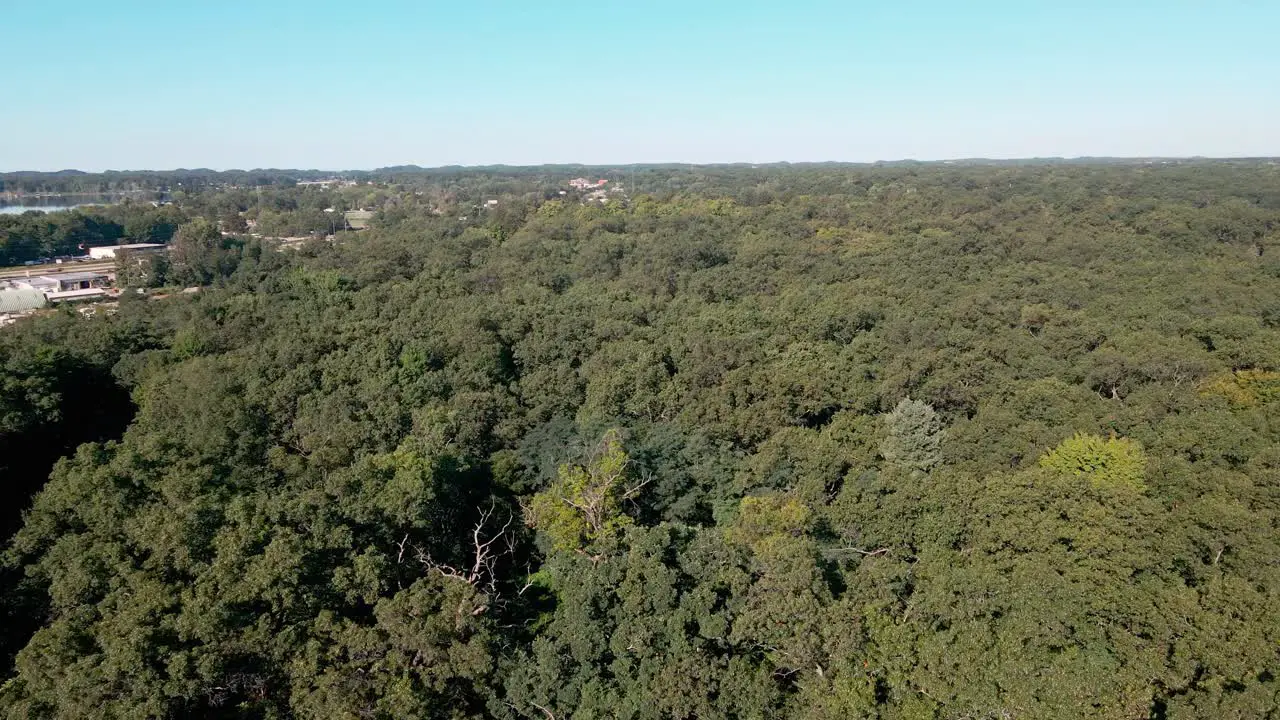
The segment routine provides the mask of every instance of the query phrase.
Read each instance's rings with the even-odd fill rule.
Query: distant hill
[[[11,196],[40,193],[46,194],[91,192],[96,193],[166,191],[179,186],[186,190],[209,187],[287,185],[336,177],[364,180],[402,182],[409,178],[458,177],[565,178],[585,174],[600,175],[647,171],[681,171],[697,173],[745,169],[819,168],[823,169],[889,167],[972,166],[1105,165],[1273,164],[1280,161],[1277,157],[1235,158],[1175,157],[1045,157],[1008,159],[970,158],[925,161],[908,159],[862,163],[832,161],[820,162],[729,163],[711,164],[665,163],[644,163],[608,165],[550,164],[531,166],[498,165],[425,167],[414,164],[390,166],[369,170],[338,170],[269,168],[216,170],[205,168],[162,170],[109,170],[96,174],[70,168],[51,172],[21,171],[0,173],[0,191]]]

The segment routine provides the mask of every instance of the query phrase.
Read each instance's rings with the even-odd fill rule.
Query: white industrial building
[[[153,243],[135,243],[121,245],[94,247],[89,249],[89,256],[93,259],[110,259],[115,258],[118,252],[124,252],[132,254],[145,254],[163,251],[165,245]]]
[[[110,281],[110,274],[101,272],[67,272],[40,276],[15,278],[11,282],[16,287],[25,289],[38,290],[47,295],[76,290],[85,290],[101,288]]]
[[[38,292],[46,299],[53,302],[87,300],[105,296],[109,293],[107,287],[111,280],[111,274],[102,272],[68,272],[47,275],[16,278],[9,281],[12,286],[26,292]]]

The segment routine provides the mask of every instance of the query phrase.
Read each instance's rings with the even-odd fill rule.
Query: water
[[[15,215],[30,211],[54,212],[61,211],[83,206],[83,204],[75,205],[14,205],[0,206],[0,215]]]
[[[110,205],[129,199],[144,201],[157,197],[155,193],[138,194],[124,193],[72,193],[68,194],[51,194],[36,196],[0,195],[0,215],[13,215],[31,211],[54,212],[95,205]]]

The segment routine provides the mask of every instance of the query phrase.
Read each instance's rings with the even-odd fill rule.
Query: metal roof
[[[100,288],[90,288],[88,289],[80,289],[49,293],[45,296],[51,301],[74,300],[95,297],[99,297],[107,295],[107,290]]]
[[[37,309],[45,306],[46,300],[44,293],[39,290],[31,289],[13,289],[0,291],[0,313],[13,313]]]
[[[106,272],[72,272],[62,273],[52,276],[44,276],[57,281],[66,282],[74,282],[99,279],[107,276]]]

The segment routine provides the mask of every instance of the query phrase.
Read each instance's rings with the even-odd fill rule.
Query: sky
[[[1280,51],[1274,41],[1280,6],[1275,0],[1236,1],[1038,0],[798,0],[458,1],[226,0],[184,3],[131,0],[65,0],[54,5],[18,0],[0,5],[6,71],[0,81],[0,171],[208,168],[369,169],[392,165],[688,162],[692,163],[1108,156],[1280,156]]]

